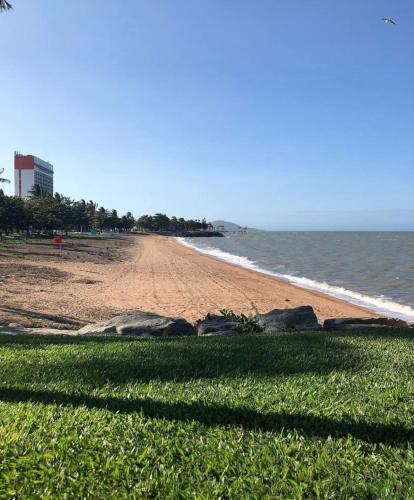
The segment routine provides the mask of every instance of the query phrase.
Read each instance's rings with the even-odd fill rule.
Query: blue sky
[[[55,166],[55,189],[74,198],[93,199],[107,207],[139,214],[162,211],[176,216],[222,218],[255,227],[282,229],[414,229],[414,3],[410,0],[349,0],[337,3],[330,0],[125,0],[118,2],[107,0],[14,0],[15,10],[0,15],[0,127],[0,163],[11,175],[14,149],[51,161]],[[398,26],[383,25],[382,16],[396,17]]]

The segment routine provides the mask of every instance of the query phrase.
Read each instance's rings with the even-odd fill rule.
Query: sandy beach
[[[286,308],[307,305],[312,305],[320,321],[328,317],[363,316],[376,316],[372,312],[314,291],[305,290],[263,274],[217,260],[199,253],[178,243],[175,238],[147,235],[141,235],[67,244],[60,257],[55,249],[48,243],[43,246],[48,251],[38,252],[38,248],[24,255],[24,260],[0,258],[0,323],[17,322],[21,324],[43,324],[56,325],[95,322],[135,310],[151,311],[165,315],[181,316],[193,321],[224,308],[249,315],[275,308]]]

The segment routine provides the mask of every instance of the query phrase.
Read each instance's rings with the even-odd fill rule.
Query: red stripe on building
[[[22,156],[16,155],[15,158],[15,170],[33,170],[34,168],[34,156],[30,155]]]

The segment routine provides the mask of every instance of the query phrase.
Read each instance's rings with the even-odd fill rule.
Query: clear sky
[[[94,199],[104,206],[138,214],[160,212],[179,216],[229,220],[255,227],[282,229],[414,229],[414,0],[257,0],[14,0],[15,10],[0,15],[0,166],[12,174],[14,150],[36,155],[55,164],[55,189],[74,198]],[[384,15],[397,19],[398,26],[382,24]],[[12,193],[12,184],[5,191]]]

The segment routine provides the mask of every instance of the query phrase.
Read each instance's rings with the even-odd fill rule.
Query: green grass
[[[256,498],[269,497],[292,498],[414,498],[414,333],[408,331],[336,334],[325,333],[257,335],[223,338],[137,339],[0,336],[0,497],[107,498]]]

